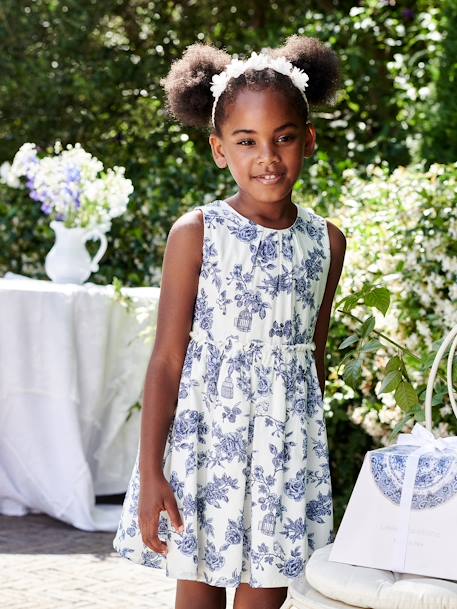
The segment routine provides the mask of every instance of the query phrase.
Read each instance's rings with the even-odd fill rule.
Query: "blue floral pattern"
[[[457,494],[457,462],[454,451],[448,450],[439,452],[432,452],[421,455],[419,459],[411,505],[412,509],[417,510],[429,509],[443,504]],[[401,445],[370,451],[370,463],[372,475],[379,489],[389,500],[398,505],[400,502],[407,461],[410,454],[417,447],[405,445]]]
[[[167,557],[157,553],[143,544],[138,524],[139,470],[139,450],[125,498],[121,519],[113,544],[121,556],[145,566],[164,569],[169,577],[202,581],[215,586],[236,587],[243,581],[254,587],[281,587],[302,575],[309,553],[333,540],[333,520],[331,486],[323,402],[315,366],[313,335],[325,288],[330,260],[330,251],[326,220],[309,209],[298,207],[296,221],[287,229],[272,229],[257,224],[237,212],[223,199],[199,207],[204,215],[203,257],[190,337],[182,372],[176,409],[167,437],[162,468],[175,496],[186,529],[180,535],[173,527],[166,512],[160,512],[159,537],[169,545]]]

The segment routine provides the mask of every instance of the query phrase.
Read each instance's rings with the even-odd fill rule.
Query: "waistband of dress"
[[[199,343],[211,343],[216,345],[219,347],[225,347],[230,339],[233,339],[234,343],[241,346],[241,348],[246,348],[252,345],[261,344],[263,348],[272,349],[278,348],[282,349],[296,351],[311,351],[315,350],[315,342],[307,342],[290,344],[278,341],[244,337],[236,334],[232,335],[227,335],[224,339],[214,340],[209,338],[207,334],[201,330],[198,329],[189,331],[189,337]]]

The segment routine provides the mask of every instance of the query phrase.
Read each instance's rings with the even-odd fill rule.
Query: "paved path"
[[[117,555],[112,546],[113,533],[85,532],[42,514],[31,514],[21,517],[0,516],[0,603],[2,609],[115,609],[174,609],[175,579],[167,578],[162,571],[133,564]],[[229,590],[227,594],[227,609],[232,609],[234,590]]]

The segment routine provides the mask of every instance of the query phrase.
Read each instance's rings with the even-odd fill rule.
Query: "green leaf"
[[[406,381],[401,381],[398,386],[395,393],[395,399],[398,405],[402,410],[407,411],[411,409],[415,405],[418,403],[418,397],[416,392],[410,383]]]
[[[421,403],[419,403],[411,409],[411,413],[414,414],[415,420],[420,423],[425,421],[425,410]]]
[[[378,394],[384,393],[388,393],[396,389],[400,382],[402,378],[401,372],[397,370],[394,370],[386,374],[382,381],[381,386],[378,392]]]
[[[346,296],[346,297],[337,302],[335,306],[337,308],[342,304],[344,303],[343,310],[344,312],[348,312],[352,310],[358,303],[360,298],[359,294],[354,294],[352,295]]]
[[[374,352],[383,347],[382,343],[378,340],[374,339],[369,341],[362,347],[361,351],[364,352]]]
[[[399,356],[393,356],[392,359],[391,357],[385,367],[385,372],[387,373],[392,371],[401,369],[402,364],[401,359]]]
[[[422,356],[421,360],[424,367],[425,368],[431,368],[432,365],[437,353],[437,350],[433,350],[435,351],[428,352]]]
[[[375,288],[368,293],[368,294],[364,296],[364,302],[367,306],[371,306],[376,308],[385,315],[389,307],[390,303],[390,293],[388,289],[383,287],[379,288]]]
[[[346,363],[343,373],[343,378],[346,383],[353,389],[357,389],[359,384],[361,380],[361,368],[362,368],[360,360],[356,359],[353,359]]]
[[[359,338],[358,336],[354,334],[347,337],[342,341],[338,348],[343,349],[357,342],[358,342]]]
[[[375,326],[375,320],[374,316],[369,316],[363,323],[361,327],[361,331],[362,337],[365,337],[369,335],[374,328]]]
[[[447,387],[441,383],[436,383],[434,387],[432,399],[432,406],[441,406],[444,404],[444,400],[448,393]]]

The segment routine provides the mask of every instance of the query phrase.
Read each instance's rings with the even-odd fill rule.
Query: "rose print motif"
[[[224,564],[225,560],[222,554],[216,550],[215,545],[211,542],[208,541],[205,551],[205,555],[204,559],[207,565],[211,571],[214,571],[221,568]]]
[[[257,237],[257,230],[255,226],[246,226],[237,228],[235,233],[237,238],[242,241],[246,242],[250,242],[251,241]]]
[[[199,324],[200,328],[206,331],[210,337],[212,336],[211,329],[213,322],[213,315],[214,307],[210,307],[208,303],[208,297],[206,292],[203,287],[201,291],[198,295],[197,293],[196,301],[194,309],[194,320]]]
[[[236,587],[243,581],[254,587],[288,586],[293,579],[303,576],[309,553],[333,540],[333,516],[329,460],[323,404],[314,358],[313,339],[330,262],[330,246],[325,219],[308,209],[300,208],[296,223],[287,230],[277,231],[260,226],[237,213],[223,200],[200,206],[204,217],[202,263],[196,294],[191,331],[183,360],[182,371],[163,456],[163,472],[170,485],[184,523],[184,533],[175,532],[165,512],[159,517],[159,536],[167,542],[172,560],[143,545],[138,523],[140,480],[137,459],[129,482],[119,524],[113,544],[121,556],[146,567],[168,570],[176,577],[201,581],[215,586]]]
[[[305,476],[306,471],[304,468],[299,470],[294,478],[289,480],[285,485],[285,492],[288,496],[297,501],[301,500],[304,497],[306,481]]]
[[[193,556],[197,549],[197,539],[195,534],[191,525],[189,525],[183,535],[176,540],[176,544],[178,548],[182,553],[187,556]]]
[[[278,256],[279,245],[277,237],[273,234],[270,234],[261,241],[259,246],[257,247],[251,243],[250,249],[252,253],[251,259],[253,263],[253,266],[257,266],[266,271],[275,269],[275,262]]]

